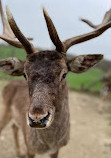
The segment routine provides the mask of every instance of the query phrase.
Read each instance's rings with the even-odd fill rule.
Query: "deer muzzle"
[[[40,85],[40,87],[36,87],[34,91],[33,89],[33,94],[30,98],[30,102],[29,109],[27,117],[28,123],[29,126],[33,128],[42,128],[40,129],[46,128],[50,126],[53,120],[55,111],[55,108],[53,96],[50,94],[49,93],[49,88],[45,87],[45,85]],[[42,87],[44,88],[41,88]]]
[[[48,128],[51,124],[53,120],[53,115],[54,115],[52,111],[48,112],[46,114],[40,115],[33,115],[29,113],[28,114],[28,125],[33,128],[40,128],[38,129]]]

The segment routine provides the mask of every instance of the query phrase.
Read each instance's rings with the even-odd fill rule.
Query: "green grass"
[[[6,45],[8,46],[0,45],[0,59],[1,59],[9,57],[16,57],[22,60],[25,60],[26,56],[26,54],[24,50],[19,48],[15,48],[11,46]]]
[[[103,76],[103,72],[101,70],[94,68],[91,69],[87,72],[80,74],[69,73],[67,77],[67,82],[68,80],[69,87],[74,88],[81,89],[81,88],[83,85],[85,89],[86,88],[93,82],[97,80]],[[98,83],[94,86],[90,89],[93,90],[99,91],[101,89],[102,85],[102,83],[98,82],[100,83]]]
[[[86,88],[89,85],[93,82],[97,80],[103,76],[103,72],[100,69],[94,68],[85,73],[79,74],[70,73],[67,75],[67,79],[69,86],[70,87],[80,89],[82,85]],[[22,60],[25,60],[26,56],[25,51],[22,49],[15,48],[11,46],[6,45],[8,46],[1,45],[0,48],[0,59],[6,58],[9,57],[16,57]],[[20,78],[22,77],[12,77],[8,75],[6,75],[2,73],[0,73],[0,78],[11,79],[15,79]],[[92,90],[100,91],[99,90],[101,89],[102,83],[100,83],[96,84],[93,88],[92,86]]]
[[[20,79],[24,77],[21,76],[12,76],[5,74],[1,72],[0,73],[0,79],[12,80],[13,79]]]

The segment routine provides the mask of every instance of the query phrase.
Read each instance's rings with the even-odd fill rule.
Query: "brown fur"
[[[103,87],[102,87],[100,95],[101,95],[103,101],[110,99],[111,99],[111,83],[110,79],[106,80],[105,79],[104,83]]]
[[[7,113],[10,113],[10,118],[13,118],[16,123],[16,125],[22,129],[24,136],[27,148],[28,154],[31,155],[35,155],[35,153],[40,153],[40,154],[49,152],[52,156],[50,157],[57,157],[52,154],[57,155],[56,153],[58,152],[59,148],[67,144],[69,137],[69,117],[68,96],[68,92],[67,85],[65,79],[61,82],[61,73],[63,69],[67,70],[67,66],[66,65],[65,60],[62,54],[56,52],[52,52],[48,51],[50,52],[42,52],[35,54],[27,59],[27,61],[25,64],[25,72],[27,72],[28,82],[29,87],[30,91],[30,95],[29,93],[27,83],[26,81],[22,80],[11,81],[4,89],[3,92],[3,96],[5,103],[4,107],[5,106],[9,109]],[[47,102],[46,106],[56,106],[55,110],[54,119],[52,124],[49,128],[45,129],[36,129],[32,128],[27,125],[27,116],[28,110],[30,110],[33,103],[33,107],[37,107],[35,111],[32,112],[36,113],[38,109],[38,113],[42,113],[46,102]],[[42,99],[38,100],[37,94],[40,93]],[[52,104],[52,101],[53,96],[56,96]],[[36,98],[32,98],[35,93]],[[36,90],[35,92],[35,88],[36,86]],[[2,120],[3,122],[3,117]]]

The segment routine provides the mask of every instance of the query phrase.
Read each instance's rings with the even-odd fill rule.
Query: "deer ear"
[[[9,75],[15,76],[19,76],[23,75],[24,67],[24,62],[20,60],[15,57],[10,57],[12,58],[8,58],[0,60],[0,71],[5,73]]]
[[[81,73],[86,71],[92,67],[96,64],[103,59],[103,55],[99,54],[95,54],[91,55],[81,55],[74,58],[68,61],[68,65],[69,71],[76,73]]]

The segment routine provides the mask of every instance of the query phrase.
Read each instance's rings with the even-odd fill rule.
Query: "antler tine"
[[[95,29],[98,28],[99,25],[95,25],[90,21],[86,19],[82,18],[80,18],[81,21],[87,24],[91,27]]]
[[[103,24],[107,23],[111,21],[111,9],[109,9],[109,12],[108,10],[104,16],[102,23]]]
[[[101,24],[97,25],[95,25],[90,21],[86,19],[81,18],[81,21],[85,22],[87,24],[91,27],[95,29],[96,29],[111,21],[111,9],[108,9],[110,10],[106,12],[104,16]]]
[[[111,27],[111,21],[101,26],[93,31],[89,33],[78,36],[68,39],[67,40],[63,42],[66,48],[67,51],[71,46],[72,46],[79,43],[87,41],[96,37],[100,35],[104,32],[109,28]]]
[[[86,19],[82,19],[81,17],[81,21],[85,22],[86,23],[91,27],[95,29],[95,30],[89,33],[74,37],[67,40],[63,42],[66,47],[66,51],[67,50],[72,46],[79,43],[86,41],[87,41],[96,37],[100,35],[109,28],[111,27],[111,8],[110,10],[106,12],[103,19],[101,24],[97,25],[95,25],[90,21]]]
[[[56,50],[60,52],[65,52],[65,48],[63,43],[61,42],[55,27],[51,19],[45,9],[44,7],[43,9],[44,17],[46,21],[47,26],[50,37],[52,41],[56,47]]]
[[[0,36],[1,39],[5,41],[11,45],[12,45],[19,48],[23,48],[22,44],[18,41],[14,39],[16,38],[11,29],[8,22],[5,17],[2,6],[2,4],[1,0],[0,1],[0,9],[1,17],[3,25],[3,34],[1,35]]]
[[[19,41],[21,42],[27,53],[27,54],[31,54],[35,52],[36,51],[37,51],[34,47],[22,33],[18,27],[15,21],[11,12],[8,7],[6,7],[6,11],[9,24],[13,32]]]
[[[9,24],[4,14],[1,0],[0,1],[0,9],[1,17],[3,25],[3,34],[1,35],[0,36],[1,39],[5,41],[11,45],[12,45],[19,48],[23,48],[22,44],[17,40],[9,25]],[[32,40],[32,38],[27,38],[30,40]]]
[[[0,1],[0,9],[1,17],[3,25],[3,33],[8,35],[14,38],[15,38],[15,37],[10,27],[8,22],[5,17],[2,6],[2,4],[1,0]]]

